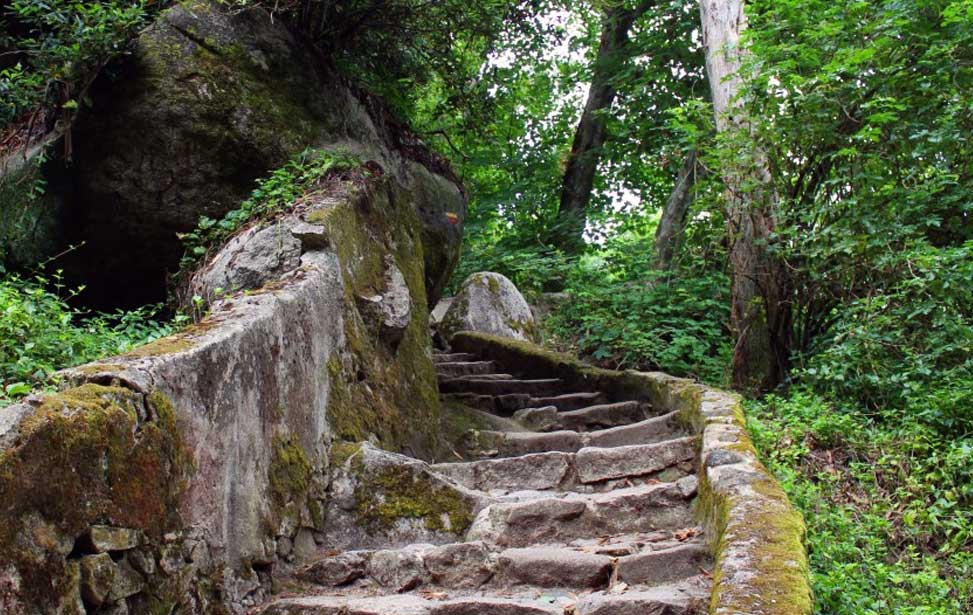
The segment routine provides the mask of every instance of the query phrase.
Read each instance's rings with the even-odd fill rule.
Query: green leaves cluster
[[[132,311],[118,311],[112,314],[89,314],[70,307],[68,302],[82,292],[83,288],[68,289],[63,286],[59,273],[49,277],[39,276],[28,280],[11,274],[0,280],[0,405],[4,405],[36,388],[54,385],[52,375],[57,370],[78,365],[107,356],[121,353],[169,334],[182,322],[178,319],[170,324],[154,319],[162,306],[148,306]]]
[[[651,243],[624,235],[610,242],[602,249],[582,257],[569,277],[566,290],[570,297],[548,321],[546,327],[560,341],[600,364],[619,369],[665,370],[676,375],[694,377],[713,384],[723,384],[731,346],[727,329],[729,280],[722,271],[697,267],[667,274],[653,269]]]
[[[75,0],[10,0],[0,12],[0,103],[0,128],[28,113],[43,107],[55,112],[72,112],[83,102],[88,86],[105,64],[122,53],[154,9],[164,3],[151,0],[102,0],[91,2]]]
[[[325,189],[327,181],[359,167],[361,162],[349,153],[307,149],[296,156],[286,164],[259,180],[250,197],[218,220],[202,216],[195,231],[178,235],[187,249],[181,261],[181,273],[187,273],[211,251],[220,247],[234,234],[247,224],[257,220],[270,218],[286,211],[300,199],[313,194],[320,189]]]

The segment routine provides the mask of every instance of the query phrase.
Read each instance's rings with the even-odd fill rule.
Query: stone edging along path
[[[746,429],[740,396],[661,373],[622,372],[593,368],[573,359],[530,344],[478,333],[462,332],[452,338],[452,349],[457,352],[474,352],[483,357],[519,367],[525,374],[554,375],[582,390],[610,390],[620,398],[646,400],[659,409],[679,413],[686,425],[702,436],[699,457],[699,503],[697,513],[710,538],[715,564],[710,614],[716,615],[742,614],[757,615],[808,615],[813,604],[806,556],[803,545],[805,527],[801,516],[792,506],[777,481],[760,462]]]

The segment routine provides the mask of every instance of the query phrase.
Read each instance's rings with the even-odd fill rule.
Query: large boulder
[[[169,8],[140,36],[134,51],[91,88],[91,107],[83,109],[75,125],[73,143],[76,174],[69,205],[73,215],[68,241],[85,244],[72,254],[68,269],[88,286],[87,297],[96,307],[159,301],[164,296],[168,273],[175,271],[184,248],[176,235],[194,229],[202,215],[218,219],[249,195],[257,179],[309,147],[346,150],[365,161],[374,161],[397,182],[401,197],[419,212],[428,301],[434,306],[457,260],[466,206],[463,193],[445,161],[430,151],[390,116],[383,103],[347,83],[314,48],[291,34],[283,24],[263,10],[228,10],[216,2],[190,1]]]
[[[524,297],[510,280],[501,274],[489,272],[481,272],[470,275],[464,282],[461,289],[452,302],[439,326],[439,332],[447,341],[458,331],[471,331],[496,335],[522,341],[536,341],[536,325],[531,309]]]

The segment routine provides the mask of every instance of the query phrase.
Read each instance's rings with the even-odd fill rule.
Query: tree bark
[[[706,172],[699,163],[696,150],[690,152],[677,176],[675,185],[665,205],[657,230],[655,238],[655,266],[657,270],[667,271],[671,270],[674,258],[679,242],[684,230],[688,212],[694,198],[693,189],[697,180]]]
[[[563,178],[559,207],[552,234],[557,246],[569,253],[576,253],[584,247],[583,235],[587,219],[587,213],[602,148],[607,140],[607,121],[604,112],[611,108],[617,93],[613,81],[626,55],[630,31],[636,20],[653,6],[654,1],[643,1],[635,8],[628,9],[621,4],[608,6],[603,17],[601,37],[586,104],[575,132],[572,147]]]
[[[718,131],[735,149],[723,164],[732,283],[731,296],[731,324],[736,338],[732,361],[732,383],[738,389],[748,391],[766,391],[781,383],[786,375],[789,361],[791,319],[786,297],[786,276],[784,268],[768,251],[768,241],[774,229],[777,199],[764,152],[754,144],[750,122],[739,96],[742,88],[740,69],[748,51],[740,45],[740,36],[747,26],[743,0],[699,0],[707,69]]]

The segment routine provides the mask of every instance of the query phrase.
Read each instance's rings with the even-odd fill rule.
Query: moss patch
[[[449,532],[459,535],[463,534],[474,521],[473,506],[457,492],[449,488],[433,483],[430,479],[407,468],[394,466],[360,476],[361,484],[356,490],[357,515],[360,524],[386,530],[392,528],[399,519],[421,519],[428,530],[440,532]]]
[[[275,436],[273,446],[273,457],[270,470],[270,479],[271,491],[275,501],[281,506],[289,501],[298,501],[306,497],[311,481],[313,470],[308,457],[303,448],[289,439]]]
[[[23,586],[38,592],[27,597],[44,612],[54,612],[57,594],[66,589],[65,552],[57,546],[67,540],[68,545],[92,524],[98,523],[141,530],[156,541],[165,532],[180,528],[178,505],[190,466],[171,408],[159,394],[148,400],[126,388],[89,384],[46,397],[38,408],[20,424],[18,440],[0,456],[0,560],[13,564],[23,577]],[[161,420],[139,422],[142,414],[157,415]],[[42,520],[44,531],[39,533],[30,529]]]

